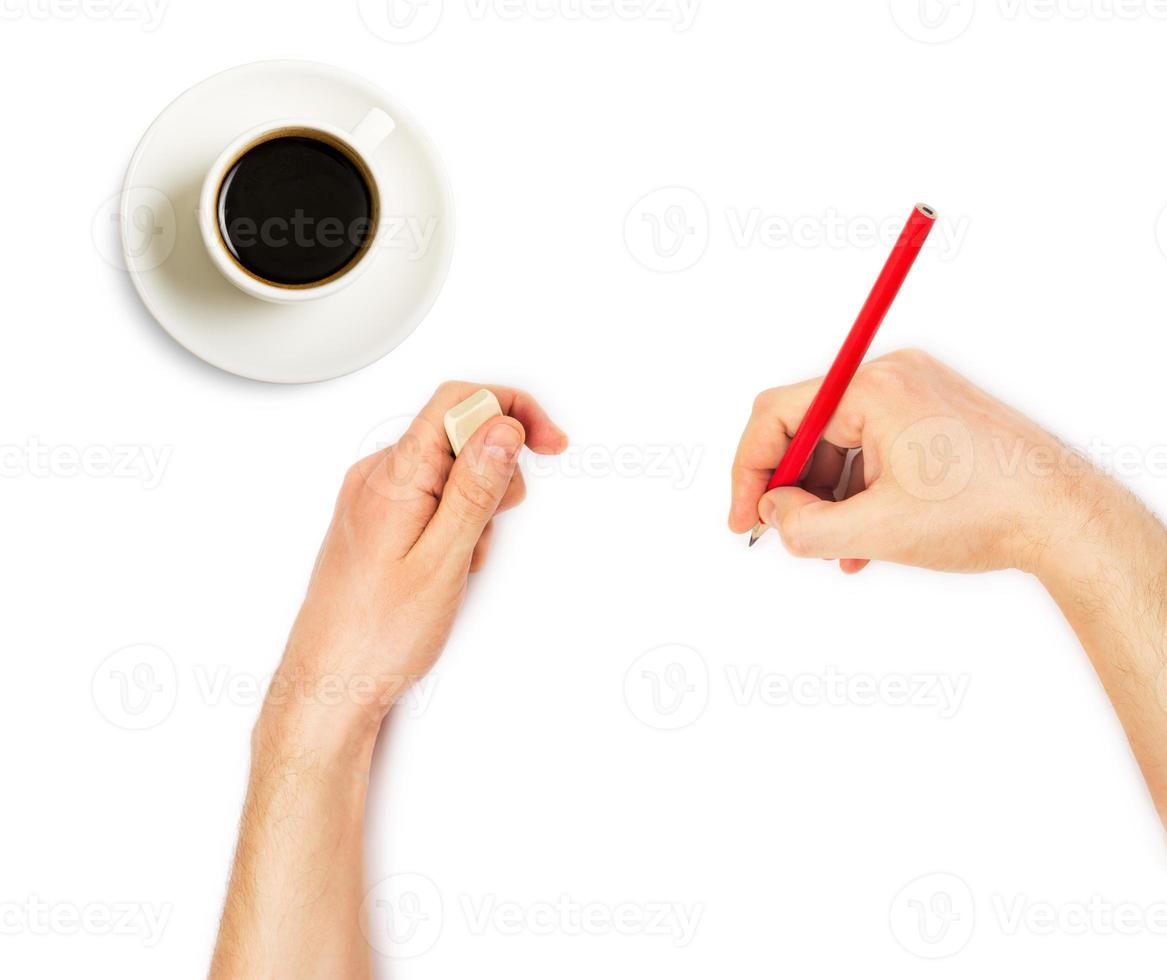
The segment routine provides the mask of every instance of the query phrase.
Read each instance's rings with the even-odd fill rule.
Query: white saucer
[[[332,379],[364,367],[390,352],[420,323],[440,293],[452,255],[454,212],[448,180],[436,149],[409,114],[368,81],[330,66],[302,61],[268,61],[230,69],[199,83],[172,102],[149,128],[133,155],[122,192],[121,219],[125,265],[143,302],[166,331],[190,352],[225,371],[261,381],[295,383]],[[213,265],[200,235],[196,214],[200,186],[215,157],[237,136],[260,123],[288,117],[315,119],[350,130],[375,105],[393,117],[397,127],[376,154],[392,199],[382,202],[386,215],[411,216],[412,230],[401,224],[390,247],[379,248],[363,261],[374,263],[350,286],[333,296],[293,305],[274,304],[248,296],[226,280]]]

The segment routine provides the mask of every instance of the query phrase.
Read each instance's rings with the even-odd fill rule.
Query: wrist
[[[373,749],[385,712],[379,705],[354,699],[348,690],[329,681],[309,680],[300,674],[294,682],[282,667],[273,678],[252,734],[252,760],[262,765],[278,765],[295,760],[322,768],[341,768],[367,772]]]
[[[1031,566],[1024,569],[1032,572],[1058,601],[1068,601],[1085,592],[1093,591],[1118,575],[1138,574],[1133,567],[1146,546],[1163,534],[1162,527],[1137,499],[1112,478],[1094,469],[1061,479],[1047,503],[1046,524],[1040,547],[1036,548]]]
[[[265,706],[252,730],[252,763],[266,767],[301,762],[305,768],[324,769],[340,768],[367,773],[379,727],[354,718],[345,718],[330,712],[323,712],[313,708]]]

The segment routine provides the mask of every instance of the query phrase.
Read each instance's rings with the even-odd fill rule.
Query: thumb
[[[871,544],[868,532],[873,525],[869,510],[869,499],[866,491],[840,502],[826,501],[798,487],[783,487],[771,491],[761,498],[758,509],[764,523],[778,531],[788,552],[797,557],[835,558],[874,557],[868,554]]]
[[[525,437],[523,426],[513,418],[503,416],[481,427],[454,462],[443,490],[437,510],[418,543],[433,555],[436,561],[469,565],[475,548],[486,526],[495,514],[510,484]]]

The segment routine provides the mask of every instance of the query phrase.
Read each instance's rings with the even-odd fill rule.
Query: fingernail
[[[759,503],[758,511],[763,523],[773,526],[774,504],[768,497],[763,497]]]
[[[519,450],[523,442],[523,435],[514,427],[506,423],[494,425],[487,433],[484,444],[487,454],[499,459],[509,462]]]

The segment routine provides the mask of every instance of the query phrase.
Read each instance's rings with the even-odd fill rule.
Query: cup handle
[[[394,130],[396,125],[394,121],[389,115],[379,108],[372,108],[350,133],[350,138],[353,143],[362,153],[370,155],[374,153],[381,144]]]

